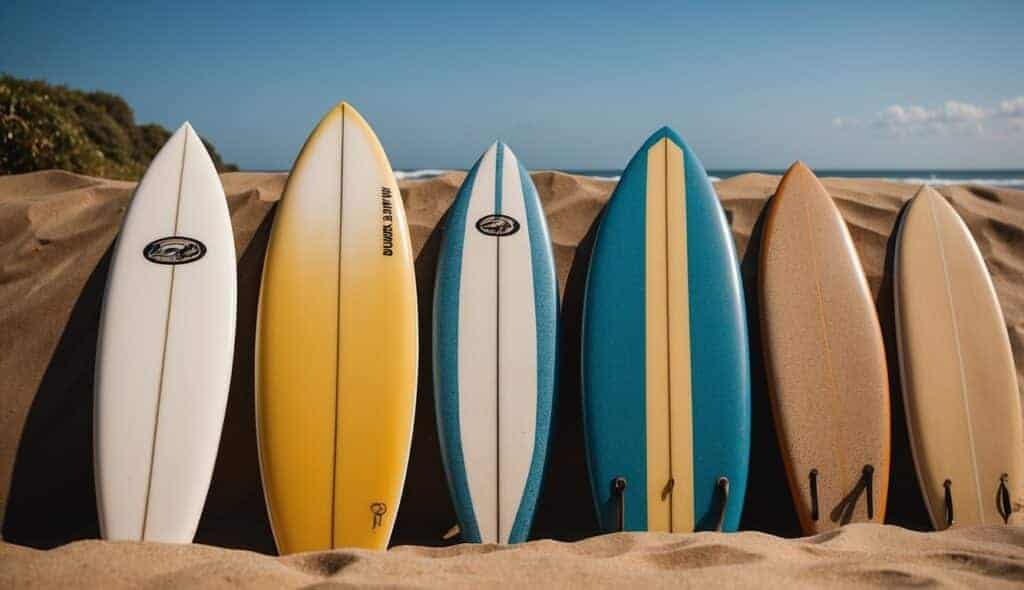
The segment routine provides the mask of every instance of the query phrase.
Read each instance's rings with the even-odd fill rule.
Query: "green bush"
[[[119,96],[104,92],[84,92],[40,81],[24,80],[0,74],[0,175],[56,168],[93,176],[122,179],[138,179],[171,133],[157,124],[136,125],[131,107]],[[225,163],[210,143],[204,139],[218,172],[237,170],[237,166]]]

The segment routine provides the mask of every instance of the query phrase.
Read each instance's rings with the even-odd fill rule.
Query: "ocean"
[[[1019,189],[1024,190],[1024,169],[1010,170],[1005,169],[995,170],[948,170],[908,169],[902,170],[882,169],[847,170],[833,169],[818,169],[814,171],[818,177],[875,178],[914,184],[928,184],[937,186],[955,184],[974,184]],[[716,181],[751,172],[779,175],[785,173],[784,169],[709,169],[708,174],[712,181]],[[619,169],[565,169],[568,173],[617,181],[621,173]],[[396,176],[400,179],[422,179],[440,175],[448,170],[441,169],[396,170]]]

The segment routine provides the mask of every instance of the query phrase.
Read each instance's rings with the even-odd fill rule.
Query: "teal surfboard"
[[[700,161],[676,133],[666,127],[653,134],[630,161],[601,218],[589,267],[583,315],[582,370],[586,447],[598,518],[604,530],[665,531],[736,530],[746,489],[750,440],[750,379],[747,330],[740,274],[731,234],[719,201]]]

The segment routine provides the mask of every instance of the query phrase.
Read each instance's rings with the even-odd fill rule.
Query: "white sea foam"
[[[446,173],[450,171],[445,169],[417,169],[419,170],[395,171],[394,174],[397,180],[412,180],[432,178]]]
[[[939,185],[943,186],[950,185],[961,185],[965,184],[998,186],[1019,187],[1024,187],[1024,178],[948,178],[932,177],[928,178],[908,177],[902,178],[887,178],[884,180],[913,184],[920,184]]]
[[[971,184],[976,185],[985,185],[1001,187],[1024,188],[1024,177],[1018,178],[987,178],[983,177],[967,178],[937,177],[882,177],[886,181],[913,184],[926,184],[939,186]],[[447,169],[417,169],[413,170],[395,171],[395,177],[399,180],[416,180],[427,179],[439,176],[451,171]],[[596,180],[612,182],[618,182],[622,176],[616,175],[592,175],[583,173],[583,175]],[[711,183],[721,182],[722,178],[717,176],[708,176]],[[847,178],[858,178],[861,176],[847,176]],[[843,177],[842,173],[837,175]]]
[[[603,181],[618,182],[622,177],[618,175],[612,176],[592,175],[588,174],[582,174],[585,176],[597,180]],[[716,176],[709,176],[709,181],[713,183],[722,181],[722,179]]]

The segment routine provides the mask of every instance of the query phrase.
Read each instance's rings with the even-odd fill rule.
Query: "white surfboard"
[[[491,146],[469,173],[448,215],[438,268],[434,316],[434,376],[440,438],[447,475],[464,541],[511,544],[528,540],[548,453],[555,379],[557,287],[549,236],[540,199],[526,170],[507,146],[500,142]]]
[[[113,254],[100,323],[95,385],[94,454],[100,532],[104,539],[191,542],[196,531],[214,468],[228,394],[234,346],[236,303],[236,259],[229,212],[220,180],[202,141],[187,122],[163,146],[140,181],[127,212]]]

